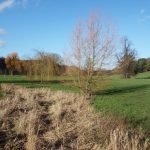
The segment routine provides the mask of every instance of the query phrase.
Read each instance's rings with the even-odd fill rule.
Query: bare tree
[[[118,63],[118,68],[122,74],[123,74],[124,78],[130,78],[132,74],[133,75],[134,73],[135,61],[136,57],[136,53],[135,49],[132,49],[131,46],[132,45],[130,41],[129,41],[127,37],[123,37],[122,40],[122,52],[117,55]]]
[[[59,74],[59,66],[61,62],[61,61],[60,57],[56,54],[44,53],[46,52],[40,51],[36,51],[37,53],[34,59],[31,60],[27,63],[29,63],[28,70],[28,77],[29,75],[30,79],[34,78],[35,79],[39,79],[42,83],[44,80],[48,80],[50,79],[54,76]]]
[[[102,81],[102,75],[101,71],[107,61],[113,53],[114,49],[114,33],[110,25],[106,25],[103,19],[97,16],[99,15],[92,14],[89,18],[87,22],[82,26],[81,23],[78,23],[75,30],[73,34],[72,43],[72,51],[71,64],[72,69],[71,71],[75,78],[75,84],[80,88],[83,93],[90,96],[93,92],[103,84]]]

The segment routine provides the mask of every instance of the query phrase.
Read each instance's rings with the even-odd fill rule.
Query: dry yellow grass
[[[144,135],[133,132],[126,129],[122,122],[116,119],[109,117],[105,117],[95,113],[87,100],[83,97],[77,94],[69,93],[65,93],[60,91],[56,92],[53,92],[47,89],[28,89],[17,86],[9,85],[2,85],[2,89],[6,92],[6,97],[1,100],[0,103],[0,150],[13,150],[17,149],[26,150],[89,150],[146,150],[150,149],[150,144],[148,140],[144,140]]]

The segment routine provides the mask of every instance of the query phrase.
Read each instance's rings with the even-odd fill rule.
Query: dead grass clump
[[[117,128],[117,129],[111,132],[110,135],[109,139],[108,140],[107,139],[103,148],[103,150],[107,149],[108,150],[123,150],[121,149],[126,150],[149,150],[150,148],[149,140],[148,139],[144,140],[145,138],[143,134],[141,133],[134,133],[133,131],[129,131],[122,129]]]
[[[113,118],[100,115],[95,113],[87,100],[83,97],[77,94],[69,93],[65,93],[60,91],[56,92],[53,92],[47,89],[28,89],[16,86],[10,85],[2,85],[2,89],[6,91],[7,96],[0,101],[0,108],[1,106],[0,115],[0,149],[7,150],[17,149],[36,150],[53,150],[57,149],[68,150],[74,149],[72,150],[145,150],[150,149],[149,145],[150,145],[149,141],[144,139],[144,135],[130,131],[128,131],[122,121]]]

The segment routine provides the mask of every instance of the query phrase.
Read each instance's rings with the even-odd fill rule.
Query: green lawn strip
[[[68,76],[68,81],[66,76],[62,77],[57,77],[50,79],[52,80],[46,81],[45,80],[42,84],[40,81],[36,80],[30,80],[25,76],[17,75],[19,76],[0,76],[0,83],[13,84],[23,86],[29,88],[50,88],[52,90],[60,90],[70,92],[79,92],[79,89],[73,86],[69,83],[66,82],[71,82],[71,78],[69,77]]]

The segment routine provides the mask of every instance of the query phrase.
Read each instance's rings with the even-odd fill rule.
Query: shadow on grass
[[[136,91],[145,89],[150,88],[150,85],[140,85],[136,86],[125,87],[119,88],[121,87],[117,88],[115,86],[115,88],[102,91],[98,91],[93,94],[95,95],[112,95],[126,93],[136,92],[134,91],[138,92]]]
[[[142,78],[135,78],[138,79],[150,79],[150,77],[144,77]]]
[[[53,84],[66,83],[64,82],[68,83],[71,83],[73,81],[69,80],[60,80],[62,81],[57,80],[43,81],[42,82],[39,80],[2,80],[4,81],[0,81],[0,83],[8,83],[21,84]]]
[[[40,80],[1,80],[0,83],[11,84],[19,85],[24,86],[27,88],[51,88],[53,90],[59,90],[68,91],[75,92],[79,92],[79,89],[73,86],[72,85],[72,80],[55,80],[45,81],[41,82]]]

